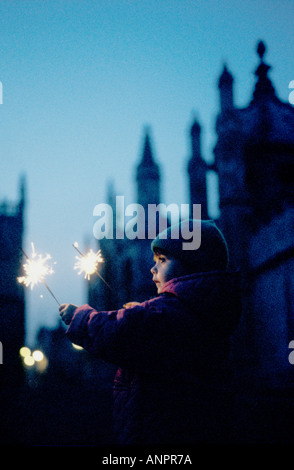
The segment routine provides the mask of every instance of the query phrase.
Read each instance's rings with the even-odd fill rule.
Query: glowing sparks
[[[23,266],[25,275],[17,278],[19,283],[21,283],[28,287],[32,289],[37,283],[44,282],[44,278],[48,275],[54,273],[53,269],[49,266],[48,261],[51,260],[51,256],[47,253],[45,256],[36,253],[33,242],[32,245],[32,253],[30,258],[27,257],[27,262]]]
[[[95,254],[91,248],[88,253],[86,255],[76,256],[77,261],[75,264],[74,269],[75,269],[79,270],[78,274],[84,274],[84,278],[90,280],[90,276],[95,273],[97,273],[98,266],[100,262],[104,262],[104,261],[101,254],[101,250],[100,250],[96,253]],[[78,249],[78,245],[76,241],[73,245],[76,249]]]
[[[33,242],[31,243],[32,249],[32,253],[30,258],[23,250],[23,253],[28,261],[23,266],[25,275],[17,278],[18,282],[32,289],[37,284],[41,282],[43,283],[58,305],[60,305],[60,303],[51,290],[45,281],[45,277],[50,274],[54,272],[48,261],[51,260],[51,256],[48,254],[44,256],[36,253]]]
[[[85,255],[79,250],[77,241],[71,245],[76,249],[80,256],[76,256],[77,261],[73,269],[78,269],[80,270],[78,274],[84,273],[84,278],[90,280],[90,276],[95,273],[99,276],[101,280],[105,283],[110,290],[113,291],[111,287],[102,276],[98,271],[98,267],[99,263],[104,261],[101,254],[101,249],[95,254],[92,249]]]

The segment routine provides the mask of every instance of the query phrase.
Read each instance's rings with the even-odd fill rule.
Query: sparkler
[[[90,280],[91,275],[95,273],[99,276],[102,281],[107,285],[110,290],[112,290],[111,286],[110,286],[98,271],[98,266],[100,262],[105,262],[101,254],[101,250],[99,250],[95,254],[91,248],[88,253],[84,255],[78,248],[78,243],[76,242],[72,244],[80,256],[76,256],[77,261],[75,264],[74,269],[79,269],[78,274],[84,273],[84,278]]]
[[[54,273],[53,269],[49,266],[48,262],[52,257],[48,254],[44,256],[36,253],[33,242],[31,243],[32,249],[32,254],[30,258],[22,249],[22,251],[28,262],[23,265],[25,275],[17,278],[18,282],[23,284],[27,287],[31,287],[31,291],[35,285],[41,282],[43,283],[56,302],[60,305],[60,303],[55,296],[45,281],[45,276]]]

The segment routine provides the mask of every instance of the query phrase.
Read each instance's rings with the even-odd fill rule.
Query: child
[[[66,334],[70,340],[106,361],[119,366],[114,383],[114,431],[117,444],[190,444],[226,441],[228,428],[225,423],[230,425],[228,412],[229,370],[228,366],[229,338],[237,326],[240,313],[239,282],[237,274],[228,272],[228,249],[223,235],[212,221],[189,221],[179,223],[180,230],[183,224],[197,223],[201,225],[201,244],[199,250],[183,250],[182,230],[178,239],[174,239],[170,228],[165,231],[166,238],[157,237],[151,244],[155,263],[151,271],[159,296],[141,303],[131,302],[117,311],[96,311],[88,305],[79,307],[69,304],[62,304],[59,310],[63,321],[69,326]]]

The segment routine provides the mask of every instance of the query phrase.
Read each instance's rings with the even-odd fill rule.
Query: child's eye
[[[161,263],[165,262],[165,258],[163,257],[159,257],[159,259],[160,263]]]

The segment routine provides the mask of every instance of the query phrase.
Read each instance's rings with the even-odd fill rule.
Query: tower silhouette
[[[15,203],[2,202],[0,206],[0,339],[3,349],[3,364],[0,365],[0,385],[13,389],[22,383],[23,377],[23,370],[19,355],[19,348],[24,345],[25,333],[25,299],[23,286],[17,282],[17,278],[20,274],[22,262],[22,247],[24,228],[25,192],[25,178],[22,176],[19,186],[19,201]]]
[[[136,175],[137,189],[137,200],[138,204],[142,205],[147,212],[148,204],[156,204],[156,205],[160,203],[160,172],[158,164],[154,160],[152,145],[151,146],[150,128],[146,128],[145,132],[143,148],[142,154],[142,158],[137,167]]]
[[[188,169],[187,167],[189,181],[190,201],[190,216],[193,216],[193,204],[201,204],[201,219],[208,219],[208,201],[207,192],[206,175],[209,167],[202,157],[201,144],[201,126],[195,118],[190,130],[191,146],[191,155],[188,164]]]
[[[293,223],[294,127],[294,110],[291,105],[280,100],[268,75],[271,67],[264,62],[266,47],[263,41],[258,41],[257,48],[259,63],[255,71],[256,81],[251,100],[246,108],[235,107],[231,88],[233,81],[226,68],[223,72],[218,82],[221,106],[216,125],[217,141],[214,151],[219,181],[221,215],[218,224],[223,230],[228,241],[231,258],[231,266],[240,268],[243,274],[243,301],[244,311],[235,344],[236,371],[260,383],[260,379],[270,388],[278,387],[282,388],[292,380],[292,371],[287,357],[289,339],[294,338],[293,312],[294,290],[293,281],[294,259]]]

